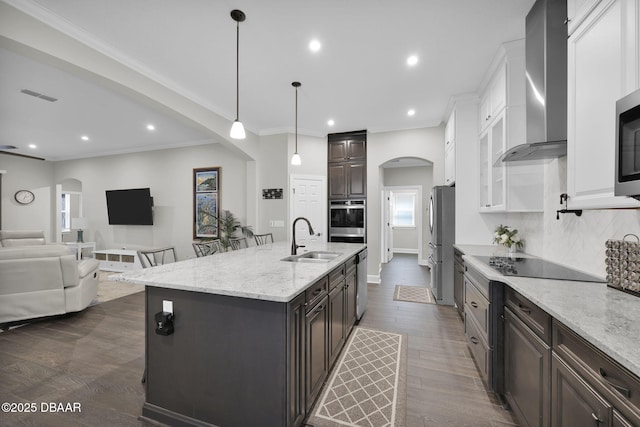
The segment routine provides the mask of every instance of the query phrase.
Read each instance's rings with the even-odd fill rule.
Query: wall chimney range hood
[[[567,136],[567,30],[567,0],[537,0],[526,17],[525,61],[526,61],[526,143],[507,150],[498,161],[508,162],[547,159],[561,157],[567,154],[566,142]]]

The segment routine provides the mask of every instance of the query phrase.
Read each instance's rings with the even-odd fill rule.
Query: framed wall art
[[[212,167],[208,168],[193,168],[193,207],[194,217],[193,238],[198,239],[215,238],[219,237],[218,224],[217,220],[220,210],[220,167]]]

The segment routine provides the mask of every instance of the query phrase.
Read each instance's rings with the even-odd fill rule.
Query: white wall
[[[57,241],[55,234],[54,219],[51,208],[55,194],[55,187],[53,180],[54,163],[51,162],[0,154],[0,170],[5,170],[2,180],[2,199],[1,203],[2,215],[2,228],[10,230],[40,230],[44,231],[47,242]],[[28,205],[19,205],[14,198],[15,191],[26,189],[32,191],[35,196],[35,201]]]
[[[278,135],[264,136],[260,138],[260,160],[258,164],[258,210],[260,214],[254,231],[258,233],[272,233],[275,241],[287,240],[287,227],[289,195],[288,188],[288,170],[290,159],[287,158],[288,148],[288,134],[279,134]],[[262,200],[262,189],[279,188],[283,189],[283,199]],[[271,227],[271,221],[284,221],[285,227]]]
[[[367,138],[367,243],[369,250],[368,274],[371,282],[379,279],[381,256],[381,192],[384,185],[381,165],[390,160],[402,157],[416,157],[431,161],[433,165],[433,185],[444,185],[444,127],[438,127],[379,133],[369,133]],[[428,253],[427,249],[428,239],[423,239],[423,255]]]
[[[185,148],[57,162],[54,165],[53,183],[58,183],[70,179],[76,179],[83,183],[83,215],[89,220],[89,226],[84,233],[85,241],[96,241],[98,249],[123,248],[137,249],[159,247],[168,245],[175,246],[179,259],[191,258],[195,256],[191,246],[193,229],[193,168],[221,167],[220,185],[221,189],[220,208],[234,213],[242,223],[246,225],[246,161],[219,144],[212,144]],[[116,226],[108,224],[105,190],[150,187],[154,202],[154,226]]]

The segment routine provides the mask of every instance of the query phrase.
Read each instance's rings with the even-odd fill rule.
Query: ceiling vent
[[[54,102],[58,100],[59,99],[55,98],[27,89],[23,89],[22,88],[21,93],[45,100],[50,102]]]

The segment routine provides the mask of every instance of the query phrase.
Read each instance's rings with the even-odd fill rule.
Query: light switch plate
[[[168,300],[163,300],[163,312],[168,312],[173,314],[173,302]]]

